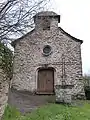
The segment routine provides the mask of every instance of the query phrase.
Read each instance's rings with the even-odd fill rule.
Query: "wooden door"
[[[51,69],[41,69],[43,70],[39,70],[38,75],[38,81],[37,92],[41,94],[52,94],[54,91],[54,71]]]

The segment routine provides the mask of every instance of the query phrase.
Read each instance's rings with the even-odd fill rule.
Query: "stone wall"
[[[5,108],[6,104],[7,106],[8,94],[8,90],[9,86],[7,78],[5,73],[0,67],[0,120],[4,112]]]
[[[54,84],[57,85],[61,85],[62,83],[62,55],[64,55],[65,67],[65,72],[66,76],[65,80],[66,84],[70,84],[74,85],[74,89],[76,90],[76,94],[81,92],[83,90],[82,75],[82,71],[81,52],[81,43],[74,40],[63,34],[61,30],[58,28],[56,32],[56,30],[54,31],[34,31],[26,36],[16,44],[15,48],[14,67],[14,72],[12,82],[12,86],[17,89],[20,90],[24,90],[31,91],[33,92],[37,90],[37,84],[38,68],[41,68],[47,66],[47,67],[51,67],[55,69],[54,78]],[[50,45],[52,49],[52,54],[47,57],[46,57],[42,54],[43,50],[43,47],[46,45]],[[84,90],[82,93],[84,94]]]

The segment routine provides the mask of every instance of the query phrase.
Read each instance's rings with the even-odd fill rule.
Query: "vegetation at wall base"
[[[89,100],[90,100],[90,86],[86,86],[84,87],[85,91],[86,99]]]
[[[87,101],[88,100],[90,100],[90,75],[85,75],[83,76],[84,88]]]
[[[4,114],[2,119],[7,120],[17,120],[17,118],[21,117],[21,114],[20,113],[15,107],[7,105],[6,110],[5,108]]]
[[[90,103],[84,102],[85,103],[78,105],[80,106],[72,106],[57,104],[48,104],[43,106],[32,112],[25,115],[24,116],[20,114],[20,112],[16,109],[12,107],[8,106],[5,111],[3,118],[3,120],[90,120]]]

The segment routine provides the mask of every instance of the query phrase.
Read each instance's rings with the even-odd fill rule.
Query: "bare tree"
[[[3,2],[0,2],[0,41],[4,41],[6,42],[10,40],[14,40],[14,39],[18,38],[26,33],[31,30],[34,26],[33,21],[33,17],[36,13],[41,11],[49,1],[50,0],[3,0]]]

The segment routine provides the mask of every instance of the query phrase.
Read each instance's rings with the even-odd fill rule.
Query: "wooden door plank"
[[[54,71],[50,69],[42,69],[44,70],[39,70],[38,73],[38,82],[37,86],[38,84],[37,89],[37,93],[44,94],[53,94],[54,90]]]

